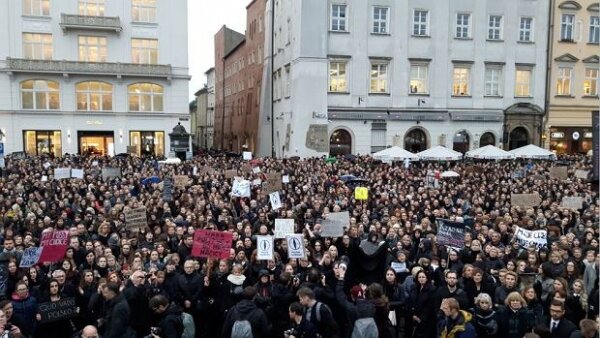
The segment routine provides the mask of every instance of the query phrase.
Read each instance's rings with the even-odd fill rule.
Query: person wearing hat
[[[265,269],[261,269],[258,275],[258,282],[254,286],[257,292],[255,300],[258,306],[264,310],[266,310],[270,307],[271,303],[271,299],[273,290],[273,287],[270,276],[269,271]]]

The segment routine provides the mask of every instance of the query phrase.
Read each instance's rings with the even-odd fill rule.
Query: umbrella
[[[414,161],[418,161],[420,157],[398,146],[394,146],[380,151],[373,154],[373,158],[381,160],[401,161],[407,158]]]
[[[460,174],[454,171],[446,171],[441,173],[441,177],[460,177]]]
[[[514,157],[521,158],[544,159],[555,159],[556,155],[550,151],[532,144],[508,151],[516,156]]]
[[[114,156],[117,157],[121,157],[126,158],[131,156],[130,154],[126,153],[120,153]]]
[[[347,182],[352,180],[357,179],[357,177],[353,175],[343,175],[339,178],[344,182]]]
[[[169,158],[163,161],[159,161],[158,163],[163,164],[177,164],[181,163],[181,159],[177,158]]]
[[[420,160],[424,160],[429,161],[429,160],[440,161],[452,161],[459,160],[463,157],[462,153],[449,149],[443,146],[438,146],[431,148],[418,153],[415,155],[419,156]]]
[[[160,182],[160,178],[156,176],[153,176],[149,177],[142,179],[141,183],[145,185],[154,183],[158,183]]]
[[[466,157],[478,159],[499,160],[508,159],[512,159],[516,156],[511,153],[499,148],[492,145],[488,145],[486,146],[472,150],[466,153]]]

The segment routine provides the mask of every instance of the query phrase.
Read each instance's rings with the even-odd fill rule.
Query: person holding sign
[[[48,332],[52,332],[52,336],[56,338],[70,338],[73,333],[71,319],[67,318],[51,321],[51,319],[47,319],[47,321],[43,322],[42,311],[49,313],[44,317],[52,318],[49,314],[53,312],[53,309],[56,305],[63,298],[60,293],[59,285],[59,281],[53,278],[48,285],[47,295],[41,298],[36,318],[39,324],[37,330],[36,329],[37,336],[41,338],[46,337]]]

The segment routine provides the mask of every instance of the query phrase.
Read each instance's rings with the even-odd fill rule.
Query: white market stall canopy
[[[542,159],[555,159],[556,157],[554,153],[550,151],[537,146],[532,144],[508,151],[516,156],[516,158],[521,158]]]
[[[409,160],[413,161],[417,161],[420,159],[417,155],[410,152],[398,146],[394,146],[377,152],[372,155],[375,159],[381,160],[402,161],[408,158]]]
[[[478,159],[499,160],[510,159],[514,159],[515,155],[492,145],[488,145],[486,146],[472,150],[466,153],[466,157]]]
[[[459,152],[449,149],[443,146],[437,146],[432,148],[431,148],[416,154],[421,160],[430,161],[435,161],[444,160],[449,161],[460,160],[463,155]]]

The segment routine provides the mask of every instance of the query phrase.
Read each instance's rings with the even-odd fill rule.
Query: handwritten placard
[[[589,174],[589,170],[576,170],[575,173],[575,177],[578,178],[583,179],[587,179]]]
[[[294,220],[292,219],[275,219],[275,238],[278,239],[286,238],[287,235],[290,235],[295,233],[294,226]]]
[[[38,310],[41,317],[40,323],[45,323],[57,321],[64,319],[72,318],[77,316],[77,307],[76,302],[74,297],[70,297],[68,298],[63,298],[57,301],[53,302],[47,302],[39,304]]]
[[[561,202],[561,206],[562,208],[573,209],[582,209],[583,205],[583,198],[581,197],[563,197]]]
[[[21,268],[28,268],[36,264],[39,260],[42,249],[41,247],[31,247],[24,250],[19,266]]]
[[[51,263],[56,262],[62,259],[68,246],[69,232],[68,230],[57,230],[53,231],[49,231],[42,234],[40,245],[42,251],[40,255],[39,262],[49,262]]]
[[[341,237],[344,233],[344,228],[350,227],[350,218],[348,210],[343,212],[332,212],[328,214],[326,218],[322,222],[322,227],[321,236],[326,237]]]
[[[232,241],[232,233],[228,232],[213,231],[207,230],[195,230],[192,251],[192,255],[198,257],[211,257],[225,259],[229,257]]]
[[[71,172],[71,177],[74,178],[79,179],[83,179],[84,177],[84,169],[72,169]]]
[[[184,188],[187,186],[189,179],[187,175],[174,175],[173,177],[174,185],[175,187],[180,188]]]
[[[541,202],[541,198],[538,193],[532,193],[528,194],[511,194],[511,207],[521,207],[525,208],[538,207]]]
[[[368,198],[368,188],[364,187],[356,187],[355,190],[355,199],[358,200],[367,200]]]
[[[531,246],[535,246],[537,251],[538,250],[543,247],[547,247],[547,230],[537,230],[533,231],[524,229],[517,226],[517,230],[515,234],[515,238],[519,244],[521,248],[527,249]]]
[[[114,177],[121,177],[121,169],[119,168],[111,167],[107,167],[102,169],[102,177],[103,181],[107,181],[109,178]]]
[[[140,207],[135,209],[129,209],[125,210],[125,221],[127,230],[135,232],[139,231],[139,229],[147,226],[147,220],[146,207]]]
[[[237,174],[237,170],[233,169],[229,170],[226,170],[225,173],[225,178],[230,179],[230,178],[234,178]]]
[[[464,223],[454,222],[449,220],[441,219],[437,219],[438,228],[437,231],[437,243],[440,245],[445,245],[449,247],[456,248],[464,248],[465,227]]]
[[[282,175],[279,173],[269,173],[266,180],[263,184],[263,188],[266,193],[271,193],[273,192],[282,190]]]
[[[57,180],[63,179],[67,179],[71,177],[70,168],[55,168],[54,171],[54,178]]]
[[[550,173],[550,177],[553,179],[566,180],[568,177],[568,170],[566,166],[562,166],[558,167],[551,167],[549,171]]]

